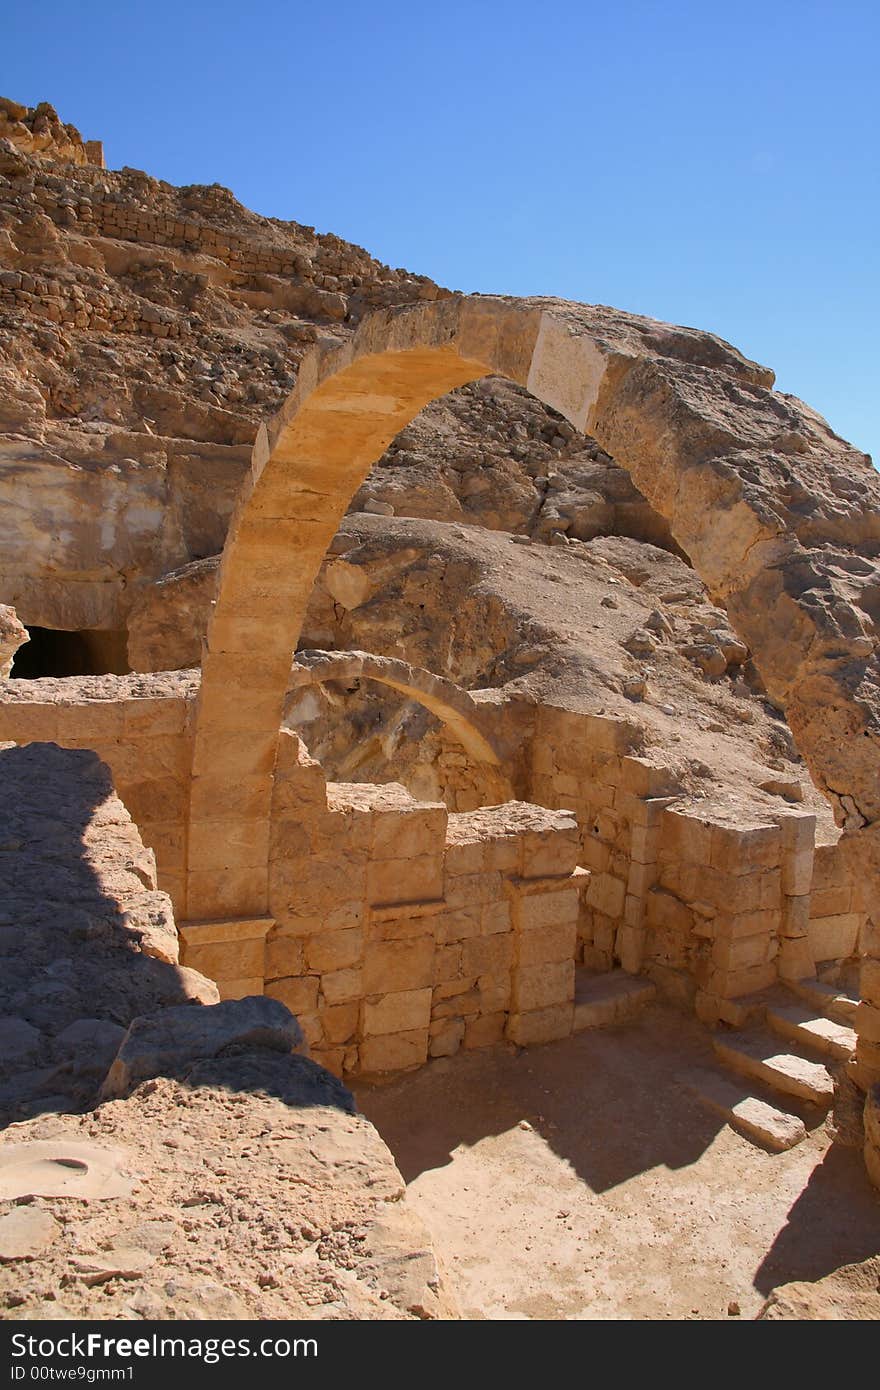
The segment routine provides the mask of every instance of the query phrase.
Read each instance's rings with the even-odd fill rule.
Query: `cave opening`
[[[113,674],[128,674],[130,670],[127,655],[127,635],[125,631],[103,630],[87,630],[72,631],[27,625],[29,640],[15,653],[11,673],[11,679],[36,679],[46,677],[62,677]]]

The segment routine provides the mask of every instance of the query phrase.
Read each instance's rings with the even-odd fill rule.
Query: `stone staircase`
[[[629,974],[619,968],[606,972],[594,972],[582,966],[576,969],[573,1032],[579,1032],[587,1029],[604,1027],[632,1020],[656,997],[656,987],[650,980]]]
[[[750,1139],[776,1150],[788,1149],[805,1138],[809,1128],[834,1102],[834,1079],[832,1073],[853,1055],[857,1038],[851,1025],[857,1001],[833,986],[806,980],[767,996],[749,1012],[749,1023],[737,1030],[719,1030],[713,1037],[714,1053],[723,1070],[708,1069],[683,1079],[684,1085],[704,1103]]]

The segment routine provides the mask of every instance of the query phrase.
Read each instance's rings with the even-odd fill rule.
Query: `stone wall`
[[[219,981],[223,993],[249,993],[265,984],[266,993],[283,1001],[300,1019],[314,1056],[336,1073],[376,1073],[420,1065],[429,1058],[500,1041],[533,1042],[568,1035],[572,1025],[578,891],[590,877],[577,867],[578,835],[571,816],[519,803],[451,816],[442,804],[416,803],[400,785],[328,784],[296,735],[282,735],[273,799],[269,916],[229,934],[225,923],[183,925],[187,961]]]
[[[111,769],[114,783],[146,843],[155,853],[161,886],[177,907],[183,884],[185,822],[192,762],[191,708],[198,683],[197,674],[180,672],[153,676],[108,676],[0,682],[0,741],[55,743],[66,748],[94,750]]]

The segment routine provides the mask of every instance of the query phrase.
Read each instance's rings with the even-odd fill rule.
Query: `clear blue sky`
[[[103,138],[110,167],[133,166],[175,183],[220,182],[262,214],[296,219],[354,240],[391,265],[408,267],[461,290],[556,294],[711,329],[776,370],[779,386],[822,410],[834,428],[880,461],[880,237],[878,233],[880,6],[876,0],[676,0],[486,1],[310,0],[130,2],[43,0],[9,7],[3,21],[0,92],[29,104],[48,99],[89,138]]]

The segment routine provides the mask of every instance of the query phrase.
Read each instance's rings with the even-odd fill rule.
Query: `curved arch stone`
[[[455,297],[374,313],[342,348],[304,358],[294,392],[259,436],[222,557],[219,594],[206,641],[195,744],[189,827],[187,917],[212,916],[218,873],[245,916],[266,912],[268,829],[272,771],[290,665],[313,580],[350,498],[393,437],[430,400],[485,374],[507,375],[591,434],[624,466],[660,513],[752,651],[772,696],[783,705],[815,779],[850,830],[880,819],[880,685],[871,594],[880,594],[880,481],[866,458],[834,435],[820,418],[791,398],[771,391],[773,375],[713,336],[604,309],[552,301]]]
[[[291,673],[291,685],[366,679],[388,686],[424,706],[448,728],[475,761],[500,766],[501,760],[490,739],[481,731],[482,709],[467,691],[447,679],[398,659],[360,652],[299,651]]]

